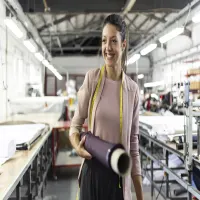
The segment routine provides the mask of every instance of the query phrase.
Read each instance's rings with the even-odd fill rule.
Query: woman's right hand
[[[84,145],[86,137],[83,137],[79,143],[78,147],[76,149],[77,154],[81,157],[87,159],[91,159],[92,158],[91,154],[86,151],[84,147]]]

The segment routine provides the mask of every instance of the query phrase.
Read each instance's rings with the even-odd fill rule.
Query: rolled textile
[[[95,136],[90,132],[85,132],[81,133],[81,140],[85,135],[86,139],[84,145],[85,149],[95,158],[105,166],[109,168],[119,175],[122,176],[126,176],[130,171],[132,164],[131,159],[129,155],[125,150],[124,146],[121,144],[116,144],[108,142],[99,138],[100,137]]]

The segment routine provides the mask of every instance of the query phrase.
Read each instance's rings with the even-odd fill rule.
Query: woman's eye
[[[112,40],[113,43],[116,43],[118,41],[116,40]]]
[[[102,43],[106,43],[106,40],[104,39],[103,38]]]

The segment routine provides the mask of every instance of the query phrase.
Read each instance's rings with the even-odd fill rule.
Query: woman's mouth
[[[114,58],[114,54],[106,53],[105,54],[106,58],[109,59],[109,60]]]

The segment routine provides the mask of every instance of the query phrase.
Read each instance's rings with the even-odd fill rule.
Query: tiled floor
[[[57,181],[49,180],[48,183],[45,193],[45,197],[44,200],[76,200],[77,187],[78,187],[77,183],[78,169],[67,170],[65,169],[63,170],[59,170],[58,174],[57,172],[58,178],[58,180]],[[151,200],[151,196],[150,189],[149,187],[144,187],[144,200]],[[163,200],[160,196],[158,199],[159,200]],[[136,200],[135,196],[132,200]],[[156,199],[156,197],[153,198]]]

